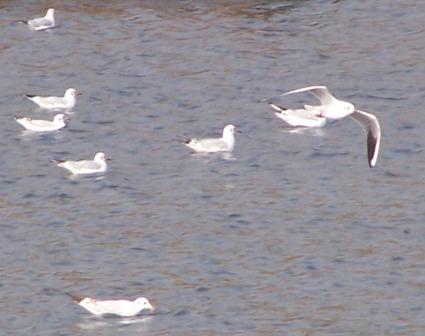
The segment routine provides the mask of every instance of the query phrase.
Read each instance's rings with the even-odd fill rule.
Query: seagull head
[[[143,297],[139,297],[134,301],[140,308],[142,310],[146,309],[152,312],[156,309],[155,308],[149,301],[149,300]]]
[[[348,102],[344,102],[343,107],[345,113],[350,114],[354,112],[355,108],[353,104]]]
[[[73,88],[70,88],[65,91],[65,97],[74,97],[78,95],[78,96],[82,95],[82,93],[77,91],[77,90]]]
[[[47,11],[46,16],[47,17],[53,18],[55,10],[53,8],[49,8]]]
[[[91,298],[87,297],[83,299],[78,303],[83,306],[86,305],[90,305],[94,303],[94,300]]]
[[[103,152],[99,152],[95,155],[94,160],[94,161],[99,162],[105,162],[106,160],[106,156]]]
[[[225,126],[223,130],[223,137],[226,137],[230,135],[235,133],[237,130],[235,126],[231,124],[230,124],[226,126]]]
[[[354,113],[355,109],[354,105],[352,103],[344,101],[339,100],[335,100],[332,104],[326,105],[322,105],[320,108],[320,113],[317,115],[328,119],[335,119],[335,120],[343,118],[348,116]]]
[[[65,115],[63,114],[58,114],[54,116],[53,122],[58,123],[63,123],[65,119]]]
[[[77,94],[76,90],[74,88],[70,88],[66,90],[65,93],[65,97],[75,97]]]

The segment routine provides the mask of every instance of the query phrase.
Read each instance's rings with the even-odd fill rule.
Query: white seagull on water
[[[126,300],[100,300],[88,297],[80,297],[67,293],[74,301],[94,315],[115,315],[123,317],[132,317],[137,315],[144,310],[148,310],[152,312],[156,309],[149,301],[149,300],[143,297],[136,298],[134,301]]]
[[[359,124],[363,127],[367,135],[367,153],[369,166],[374,167],[377,161],[380,146],[381,132],[380,125],[377,118],[372,114],[362,111],[356,109],[352,103],[340,100],[333,97],[325,86],[311,86],[287,92],[281,95],[287,95],[297,93],[307,92],[319,99],[321,105],[315,106],[305,105],[305,109],[295,110],[287,110],[274,104],[270,105],[281,114],[290,112],[293,118],[298,117],[300,125],[304,120],[304,124],[298,126],[312,127],[317,126],[322,126],[326,123],[326,119],[335,120],[350,116]],[[310,122],[317,125],[309,125]],[[289,123],[288,121],[280,117]]]
[[[46,15],[43,17],[36,18],[26,21],[20,21],[27,24],[31,30],[36,30],[36,31],[49,29],[55,27],[55,21],[54,14],[55,10],[53,8],[49,8],[47,11]]]
[[[60,167],[64,168],[68,170],[75,175],[82,175],[103,173],[107,171],[107,166],[105,153],[100,152],[95,155],[94,160],[69,161],[57,160],[51,160],[54,162]]]
[[[51,110],[62,110],[64,109],[69,110],[73,109],[76,103],[76,95],[82,95],[73,88],[70,88],[65,91],[64,97],[58,97],[52,96],[48,97],[38,96],[26,94],[25,96],[41,107],[41,108]]]
[[[65,127],[66,125],[64,119],[65,118],[64,114],[58,114],[54,116],[53,121],[45,120],[35,120],[28,117],[16,117],[15,120],[25,128],[28,130],[38,132],[42,132],[55,131]]]
[[[225,126],[223,130],[223,134],[221,138],[205,139],[199,139],[193,138],[185,141],[185,145],[197,152],[202,153],[225,152],[232,152],[234,148],[235,144],[235,139],[234,134],[237,130],[234,125],[228,124],[230,125]]]

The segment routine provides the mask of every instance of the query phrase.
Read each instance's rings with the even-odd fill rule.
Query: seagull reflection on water
[[[135,317],[125,318],[113,316],[107,316],[103,317],[95,316],[88,316],[81,319],[84,320],[77,324],[78,327],[85,330],[93,330],[101,328],[107,328],[120,326],[127,325],[135,325],[140,324],[140,328],[136,331],[146,331],[149,323],[153,318],[153,316]]]

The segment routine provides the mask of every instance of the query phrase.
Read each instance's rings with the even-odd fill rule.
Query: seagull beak
[[[82,94],[82,92],[77,92],[76,94],[77,96],[81,96]]]
[[[243,133],[240,129],[236,129],[236,133]]]
[[[150,303],[148,307],[152,313],[153,312],[155,311],[155,307],[151,304]]]

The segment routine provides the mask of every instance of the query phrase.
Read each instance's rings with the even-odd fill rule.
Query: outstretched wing
[[[380,147],[381,133],[380,125],[377,118],[372,114],[363,111],[355,110],[350,116],[365,129],[367,136],[367,151],[369,166],[374,167],[376,163],[378,156]]]
[[[322,105],[327,105],[332,103],[335,99],[330,93],[327,88],[326,86],[309,86],[311,87],[307,87],[294,90],[281,94],[284,95],[290,95],[288,94],[307,92],[312,94],[314,96],[320,101]]]

